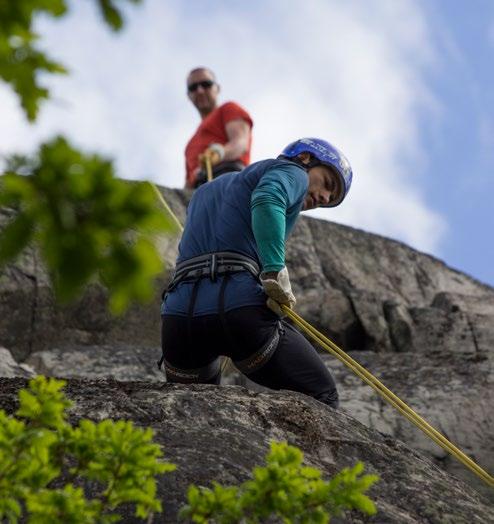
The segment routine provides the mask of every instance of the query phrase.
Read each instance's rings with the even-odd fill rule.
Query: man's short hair
[[[202,67],[197,67],[193,69],[188,73],[187,78],[187,79],[194,73],[202,71],[206,71],[209,72],[215,82],[216,82],[216,77],[214,73],[210,68],[201,66]]]

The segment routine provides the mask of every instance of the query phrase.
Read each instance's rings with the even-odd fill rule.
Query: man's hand
[[[222,161],[225,155],[225,148],[221,144],[213,143],[208,146],[208,147],[203,153],[199,155],[199,161],[202,166],[205,167],[208,159],[213,167],[215,165]]]
[[[277,273],[265,273],[261,274],[261,282],[265,292],[268,295],[267,306],[280,316],[284,315],[280,307],[280,303],[286,305],[290,308],[293,308],[296,303],[296,300],[291,288],[288,271],[285,266],[282,270]]]

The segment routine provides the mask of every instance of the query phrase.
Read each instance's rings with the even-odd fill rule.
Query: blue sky
[[[115,159],[119,175],[128,178],[148,178],[168,187],[183,186],[183,147],[199,122],[197,114],[185,96],[185,75],[196,65],[208,65],[216,72],[222,88],[221,101],[233,99],[245,106],[254,118],[253,160],[276,156],[285,144],[301,136],[323,136],[344,151],[354,168],[355,180],[349,197],[339,209],[314,212],[319,216],[403,241],[490,285],[494,285],[493,210],[494,176],[494,3],[490,0],[316,0],[214,1],[144,0],[142,7],[129,7],[126,30],[115,36],[101,24],[92,2],[71,1],[71,14],[60,21],[40,19],[37,27],[47,52],[70,67],[71,76],[43,80],[52,89],[53,99],[44,105],[35,127],[27,124],[10,89],[0,83],[0,155],[12,151],[27,152],[56,132],[63,132],[84,149],[101,151]]]
[[[435,31],[434,42],[440,58],[439,68],[430,75],[431,88],[443,105],[442,116],[436,127],[428,125],[425,114],[421,118],[425,139],[430,148],[429,153],[431,164],[427,171],[429,196],[428,203],[443,216],[447,218],[449,233],[442,238],[441,253],[448,264],[461,269],[490,285],[494,285],[494,244],[493,240],[494,216],[494,2],[486,0],[444,2],[438,0],[425,4],[426,15]]]

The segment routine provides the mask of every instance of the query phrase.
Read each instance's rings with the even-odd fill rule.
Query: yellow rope
[[[209,157],[207,157],[205,158],[205,162],[207,177],[207,181],[210,182],[213,180],[212,166],[211,161]]]
[[[450,453],[490,486],[494,488],[494,478],[471,459],[423,419],[412,409],[387,388],[375,377],[356,361],[342,350],[333,342],[323,335],[296,313],[285,305],[281,305],[283,312],[298,326],[314,340],[325,349],[341,361],[370,386],[383,398],[403,415],[420,429],[441,447]]]
[[[155,184],[151,182],[148,182],[151,186],[156,194],[158,198],[158,199],[169,215],[175,223],[180,231],[181,232],[183,232],[183,227],[179,220],[173,212],[167,203],[162,194]]]

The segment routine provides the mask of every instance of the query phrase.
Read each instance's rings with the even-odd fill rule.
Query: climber
[[[335,207],[341,203],[349,191],[352,179],[352,170],[344,155],[327,142],[316,138],[304,138],[289,144],[277,158],[257,162],[236,173],[226,174],[199,188],[190,202],[174,275],[165,293],[162,308],[162,358],[158,366],[164,364],[168,382],[220,384],[220,354],[230,357],[237,368],[252,381],[272,389],[286,389],[305,393],[334,408],[338,407],[338,393],[332,376],[311,344],[297,331],[281,319],[282,314],[279,303],[294,307],[295,301],[285,263],[285,241],[293,227],[300,211],[321,207]]]
[[[185,187],[190,188],[196,188],[207,181],[205,164],[207,159],[211,164],[213,177],[229,172],[241,170],[250,163],[251,131],[253,124],[251,117],[239,104],[231,101],[218,106],[217,100],[220,89],[214,74],[209,68],[199,67],[191,70],[187,77],[187,90],[189,98],[200,114],[201,122],[185,149],[186,174]]]

